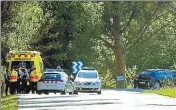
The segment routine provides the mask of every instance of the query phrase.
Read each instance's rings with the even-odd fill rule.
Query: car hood
[[[77,78],[76,77],[75,82],[100,82],[99,78],[92,79],[88,78]]]

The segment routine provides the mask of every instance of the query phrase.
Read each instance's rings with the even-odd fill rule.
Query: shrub
[[[125,73],[126,77],[124,78],[126,78],[126,82],[127,88],[132,88],[133,86],[133,78],[136,76],[138,68],[135,66],[131,67],[133,68],[127,68],[125,69]]]
[[[107,73],[103,76],[102,85],[103,88],[115,88],[116,86],[116,82],[112,75],[108,70]]]

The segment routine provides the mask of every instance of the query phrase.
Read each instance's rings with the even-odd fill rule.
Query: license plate
[[[28,85],[31,83],[27,82],[27,86]]]
[[[145,82],[138,82],[141,84],[145,84]]]

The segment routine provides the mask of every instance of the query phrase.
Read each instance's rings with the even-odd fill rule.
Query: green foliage
[[[176,87],[176,79],[165,79],[163,80],[162,80],[161,84],[162,82],[162,88]]]
[[[138,68],[135,66],[131,67],[133,68],[126,68],[125,71],[125,76],[126,74],[125,79],[126,77],[126,82],[127,88],[133,88],[133,79],[137,74]]]
[[[17,104],[17,96],[15,95],[11,96],[3,96],[1,100],[1,101],[2,107],[1,105],[2,110],[17,110],[18,109]]]
[[[105,88],[115,88],[116,86],[116,82],[112,75],[112,72],[111,74],[108,70],[106,74],[104,74],[102,82],[102,87]]]
[[[116,40],[112,34],[113,16],[118,13],[120,26],[118,26],[119,30],[118,34],[122,37],[125,49],[126,77],[126,82],[129,88],[131,86],[131,80],[138,71],[149,68],[169,68],[176,63],[176,51],[175,44],[176,46],[175,13],[175,2],[160,1],[140,2],[135,1],[129,2],[115,2],[73,2],[45,1],[39,2],[35,1],[23,2],[10,2],[2,1],[2,25],[1,23],[2,31],[2,42],[1,53],[2,65],[5,65],[5,55],[10,50],[36,50],[41,52],[44,59],[45,67],[49,68],[50,67],[54,68],[59,65],[66,69],[71,70],[71,62],[77,60],[83,60],[86,66],[92,66],[96,67],[100,74],[107,76],[108,84],[104,87],[111,87],[110,80],[111,74],[117,74],[115,56],[115,49],[114,44]],[[117,13],[115,12],[115,8],[118,8]]]
[[[147,90],[142,93],[156,93],[162,95],[171,97],[176,98],[176,88],[160,88],[162,89],[151,90]]]

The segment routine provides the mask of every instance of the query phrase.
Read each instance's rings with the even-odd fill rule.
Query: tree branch
[[[166,26],[171,22],[175,20],[176,18],[174,18],[174,19],[168,22],[164,25],[162,26],[150,35],[147,39],[140,43],[143,43],[147,41],[148,40],[154,36],[152,35],[154,35]]]
[[[156,20],[158,20],[158,18],[159,18],[165,14],[167,13],[162,13],[162,14],[158,16],[154,19],[152,21],[152,19],[146,22],[149,22],[145,24],[144,24],[139,31],[139,32],[142,31],[142,32],[137,39],[134,44],[133,44],[128,48],[126,49],[129,50],[130,49],[137,44],[146,31],[151,24]],[[152,14],[153,16],[156,12],[156,11]],[[144,29],[142,28],[143,26],[144,28]],[[141,30],[143,29],[143,31]],[[150,23],[150,21],[151,21],[151,22]]]
[[[134,18],[134,14],[136,13],[136,9],[136,8],[132,10],[134,11],[132,11],[129,19],[126,25],[126,26],[123,27],[122,30],[121,29],[119,33],[123,33],[127,28],[130,24],[133,18]]]
[[[111,48],[113,51],[115,48],[115,46],[111,43],[101,37],[100,36],[100,40],[102,40],[105,44],[105,46]]]

